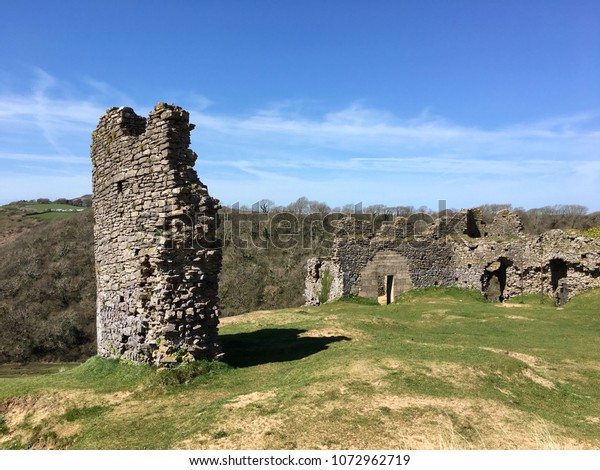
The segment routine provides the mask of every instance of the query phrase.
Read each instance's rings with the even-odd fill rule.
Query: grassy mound
[[[0,379],[0,445],[4,448],[133,449],[210,448],[216,449],[373,448],[458,449],[597,449],[600,445],[600,391],[597,386],[600,379],[600,291],[580,295],[562,309],[532,298],[520,303],[496,305],[483,302],[473,292],[451,289],[430,289],[408,293],[389,306],[376,306],[344,301],[313,307],[258,312],[223,319],[220,332],[227,358],[221,363],[197,362],[168,372],[95,358],[78,367],[54,374]]]

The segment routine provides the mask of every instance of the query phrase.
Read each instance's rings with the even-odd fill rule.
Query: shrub
[[[598,227],[592,227],[586,230],[582,233],[584,237],[593,238],[600,238],[600,227],[596,226]]]
[[[8,434],[9,431],[8,426],[4,417],[1,413],[0,416],[0,435]]]
[[[321,290],[318,297],[320,305],[328,301],[333,280],[333,277],[330,271],[327,269],[321,273]]]

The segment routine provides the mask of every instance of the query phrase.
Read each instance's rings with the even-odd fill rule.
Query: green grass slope
[[[342,301],[322,306],[259,312],[224,319],[220,331],[227,357],[223,363],[195,363],[176,370],[162,371],[94,358],[79,367],[54,374],[0,379],[0,446],[4,448],[145,449],[199,448],[226,449],[367,448],[452,449],[600,449],[600,291],[579,295],[561,310],[536,298],[502,306],[485,303],[477,293],[455,289],[431,289],[407,293],[394,304],[385,307]]]

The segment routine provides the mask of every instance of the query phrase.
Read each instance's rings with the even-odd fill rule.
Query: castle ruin
[[[97,288],[97,329],[98,355],[164,366],[186,361],[218,358],[222,355],[217,333],[220,313],[217,294],[222,255],[219,242],[216,238],[216,214],[219,207],[218,200],[211,197],[193,169],[197,156],[189,147],[191,129],[188,112],[176,106],[159,103],[150,113],[148,119],[137,115],[130,107],[112,108],[101,118],[92,140],[94,229]]]
[[[557,230],[551,230],[539,236],[524,235],[522,223],[516,214],[506,210],[499,211],[491,223],[487,223],[478,209],[464,209],[458,213],[440,218],[417,235],[408,232],[409,223],[402,216],[377,228],[358,217],[347,217],[338,221],[334,236],[333,253],[331,257],[313,258],[308,260],[305,282],[305,299],[307,304],[314,305],[349,295],[365,296],[389,305],[399,294],[411,289],[438,286],[477,289],[491,302],[500,302],[521,294],[540,294],[553,297],[557,305],[562,305],[572,296],[591,288],[600,287],[600,240],[587,238]]]

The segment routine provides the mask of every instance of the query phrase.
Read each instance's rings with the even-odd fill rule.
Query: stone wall
[[[489,230],[489,236],[503,237],[516,235],[519,236],[524,234],[524,228],[518,215],[508,210],[504,209],[497,212]]]
[[[187,112],[176,106],[159,103],[151,112],[148,119],[139,116],[130,108],[112,108],[102,117],[93,135],[91,154],[93,165],[93,202],[95,218],[95,254],[97,285],[97,327],[98,353],[103,356],[165,366],[183,361],[218,358],[222,355],[217,333],[219,311],[217,289],[222,256],[219,241],[215,238],[218,201],[211,197],[193,169],[197,156],[189,147],[192,126]]]
[[[320,303],[320,298],[325,296],[327,302],[343,296],[343,279],[338,262],[330,258],[311,258],[307,264],[307,279],[312,279],[314,282],[307,283],[305,287],[305,297],[311,305],[316,305]],[[324,279],[330,278],[329,287],[324,289]]]
[[[517,295],[540,293],[553,297],[559,303],[563,303],[571,296],[591,288],[600,287],[600,241],[571,235],[559,230],[552,230],[540,236],[524,236],[522,223],[516,214],[506,210],[499,211],[492,222],[485,221],[478,209],[464,210],[436,221],[425,232],[424,236],[418,238],[407,236],[410,231],[401,226],[407,219],[398,218],[391,223],[385,224],[375,233],[367,229],[360,228],[348,218],[340,222],[334,239],[333,256],[330,262],[336,264],[343,286],[338,295],[360,295],[376,299],[382,295],[382,279],[394,282],[393,297],[411,287],[455,286],[480,290],[490,301],[500,302]],[[310,291],[315,281],[309,272],[306,279],[306,292]],[[314,297],[306,296],[307,304],[318,304]],[[318,258],[308,262],[318,264]]]
[[[378,298],[381,303],[389,303],[393,298],[401,293],[413,288],[411,276],[409,270],[409,261],[402,255],[393,251],[379,251],[367,264],[361,273],[359,289],[359,295],[372,298]]]

